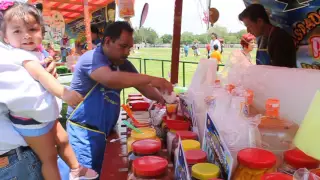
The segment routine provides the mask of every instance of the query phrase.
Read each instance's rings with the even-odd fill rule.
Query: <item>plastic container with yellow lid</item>
[[[219,167],[213,164],[209,163],[199,163],[192,166],[192,173],[191,171],[192,179],[195,180],[207,180],[213,178],[218,178],[220,174],[220,170]]]
[[[182,146],[184,151],[193,150],[198,150],[202,147],[200,147],[200,142],[195,140],[182,140]]]
[[[139,133],[135,131],[132,131],[131,133],[131,137],[128,138],[127,143],[127,151],[128,153],[132,151],[132,146],[131,148],[132,143],[138,140],[149,139],[155,139],[161,141],[158,137],[157,139],[156,133],[156,130],[152,128],[144,127],[142,128],[138,128],[144,133]]]

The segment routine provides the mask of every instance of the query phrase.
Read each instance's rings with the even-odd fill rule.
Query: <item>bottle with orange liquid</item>
[[[267,99],[266,104],[265,108],[266,108],[265,114],[266,115],[261,118],[261,123],[258,125],[261,135],[262,144],[263,148],[280,154],[284,151],[288,150],[288,149],[292,148],[292,142],[295,135],[299,127],[298,125],[293,122],[283,119],[279,117],[280,105],[280,100],[276,99]]]

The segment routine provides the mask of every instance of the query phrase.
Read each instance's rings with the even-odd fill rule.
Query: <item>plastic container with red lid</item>
[[[180,139],[179,138],[180,136],[181,140],[190,139],[197,140],[197,134],[191,131],[176,131],[176,138]]]
[[[320,162],[320,161],[317,160],[305,154],[305,153],[298,149],[291,149],[293,150],[289,150],[284,153],[284,161],[282,165],[278,168],[278,171],[288,174],[293,175],[295,171],[301,168],[305,168],[309,170],[319,168]]]
[[[131,93],[133,94],[128,94],[128,97],[142,97],[142,94],[138,93]]]
[[[190,128],[191,123],[189,121],[181,120],[164,120],[165,123],[167,128],[171,131],[188,131]]]
[[[144,100],[143,96],[130,96],[132,97],[128,97],[128,101],[142,100]]]
[[[268,173],[262,176],[261,180],[293,180],[293,176],[291,176],[287,174],[276,172],[278,173]]]
[[[192,172],[192,166],[198,163],[202,163],[207,162],[207,156],[206,152],[205,152],[201,150],[190,150],[185,152],[185,157],[189,168],[189,172]]]
[[[266,150],[255,148],[248,148],[239,151],[237,156],[238,164],[238,165],[235,171],[233,179],[242,179],[251,180],[260,179],[264,174],[269,173],[275,172],[276,158],[276,156],[271,152]]]
[[[188,165],[193,165],[198,163],[202,163],[207,161],[207,157],[206,152],[205,152],[201,150],[190,150],[185,152],[186,162],[187,160]]]
[[[136,159],[140,157],[149,156],[158,156],[160,155],[161,147],[161,141],[153,139],[142,139],[144,140],[139,140],[132,143],[131,148],[132,146],[132,151],[130,152],[128,156],[129,164],[129,170],[131,170],[132,164],[132,162]]]
[[[129,104],[131,106],[131,110],[134,111],[148,111],[150,105],[151,104],[145,101],[140,100],[136,100],[134,101],[130,101]]]
[[[168,161],[165,159],[160,157],[154,156],[144,156],[146,157],[141,157],[134,160],[132,164],[132,169],[133,173],[132,173],[128,176],[128,180],[141,180],[139,179],[148,180],[167,180],[168,178]]]

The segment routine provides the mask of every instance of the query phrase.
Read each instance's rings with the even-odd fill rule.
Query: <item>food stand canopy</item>
[[[84,4],[83,0],[29,0],[29,2],[34,3],[43,3],[43,5],[51,9],[49,10],[55,10],[61,12],[65,19],[66,23],[67,23],[79,18],[79,17],[83,17],[84,11]],[[88,4],[89,12],[91,13],[105,6],[114,1],[115,0],[88,0]]]

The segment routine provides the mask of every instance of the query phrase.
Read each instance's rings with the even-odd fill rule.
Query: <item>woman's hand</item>
[[[46,66],[46,71],[48,72],[56,78],[58,78],[58,75],[56,69],[56,63],[53,61],[51,61],[47,63]]]

